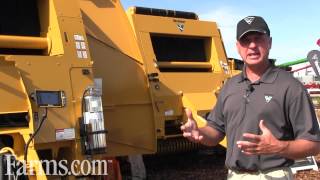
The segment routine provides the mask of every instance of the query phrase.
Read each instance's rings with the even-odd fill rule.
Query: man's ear
[[[236,41],[236,45],[238,53],[239,55],[240,53],[240,46],[241,46],[239,41]]]
[[[272,47],[272,37],[270,37],[269,42],[269,49],[273,48]]]

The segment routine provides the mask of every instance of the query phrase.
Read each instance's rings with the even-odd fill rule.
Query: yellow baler
[[[157,138],[165,140],[172,138],[181,137],[181,132],[179,128],[185,118],[183,109],[187,108],[191,109],[200,127],[207,123],[202,117],[206,116],[214,106],[216,102],[216,96],[226,80],[232,75],[233,70],[229,67],[220,32],[215,22],[201,21],[195,13],[162,9],[147,8],[141,7],[132,7],[126,12],[129,18],[142,53],[141,60],[144,64],[150,85],[150,91],[152,95]],[[225,141],[221,144],[225,145]]]
[[[69,164],[73,160],[82,160],[98,158],[94,153],[106,153],[106,132],[103,119],[101,101],[101,78],[94,79],[92,66],[93,62],[89,50],[81,13],[78,1],[74,0],[39,0],[11,1],[7,0],[1,2],[0,41],[0,154],[1,167],[0,179],[9,174],[8,167],[4,168],[9,154],[17,161],[24,162],[31,179],[47,179],[42,165],[32,167],[31,162],[47,160],[67,160]],[[79,167],[74,167],[75,172],[79,172]]]
[[[2,102],[0,106],[0,157],[11,153],[17,161],[66,160],[70,162],[76,160],[85,160],[89,162],[110,157],[185,150],[196,146],[183,138],[179,127],[185,121],[184,108],[191,108],[200,127],[207,123],[201,118],[211,110],[216,101],[216,95],[223,84],[231,75],[219,30],[214,22],[200,21],[195,13],[145,8],[130,8],[126,15],[119,0],[39,0],[11,1],[7,0],[2,2],[0,28],[0,97]],[[28,178],[47,179],[42,166]],[[81,170],[77,166],[76,171]]]
[[[180,129],[184,119],[184,107],[191,108],[199,121],[205,123],[201,117],[210,111],[216,102],[216,93],[230,75],[230,71],[219,31],[215,22],[205,22],[197,19],[195,13],[181,12],[182,17],[154,16],[150,14],[139,14],[133,9],[129,10],[129,16],[127,17],[119,1],[79,1],[88,39],[91,56],[94,61],[94,75],[103,79],[103,99],[105,123],[108,130],[107,142],[108,146],[107,156],[116,156],[185,150],[198,146],[183,139]],[[167,54],[171,59],[162,60],[157,56],[164,46],[168,46]],[[186,46],[176,51],[174,45],[183,42]],[[188,51],[187,56],[174,57],[180,53],[184,53]],[[185,14],[192,15],[193,19],[184,18]]]

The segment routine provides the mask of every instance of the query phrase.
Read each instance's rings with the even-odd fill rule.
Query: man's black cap
[[[269,35],[270,37],[270,31],[267,24],[263,18],[259,16],[248,16],[238,22],[237,27],[237,40],[238,40],[242,37],[249,32],[258,32]]]

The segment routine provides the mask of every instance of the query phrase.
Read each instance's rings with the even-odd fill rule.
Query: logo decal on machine
[[[185,27],[185,21],[177,19],[174,19],[173,22],[175,22],[177,27],[180,31],[181,32],[183,32]]]
[[[184,23],[182,23],[178,22],[177,25],[178,29],[182,32],[184,31],[184,27],[185,27]]]

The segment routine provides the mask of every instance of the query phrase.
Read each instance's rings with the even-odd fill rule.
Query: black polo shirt
[[[258,81],[251,83],[244,72],[228,80],[220,92],[216,105],[207,118],[209,127],[210,126],[227,135],[227,148],[226,165],[229,169],[238,170],[267,170],[278,167],[289,166],[293,164],[293,160],[287,159],[278,155],[244,155],[237,146],[236,142],[240,140],[245,140],[242,135],[245,133],[262,134],[259,125],[260,120],[264,120],[266,127],[270,129],[274,136],[280,140],[287,140],[302,139],[314,141],[320,141],[320,131],[313,106],[309,96],[304,86],[289,73],[276,67],[271,65]]]

